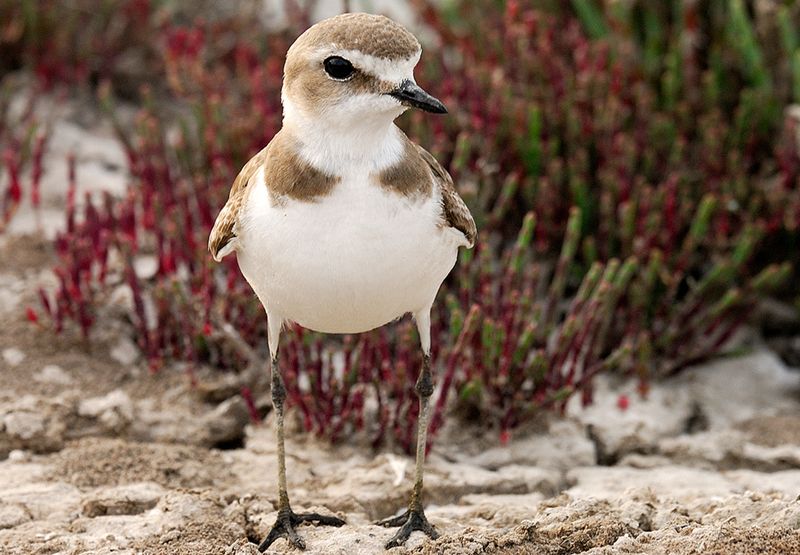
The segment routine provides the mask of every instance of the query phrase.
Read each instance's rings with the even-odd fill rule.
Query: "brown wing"
[[[208,247],[214,259],[218,261],[235,249],[236,243],[236,226],[238,222],[240,209],[244,203],[250,180],[260,167],[266,162],[268,145],[246,163],[236,178],[231,188],[228,200],[217,217],[209,236]]]
[[[441,190],[443,210],[442,216],[444,225],[454,228],[462,232],[467,239],[469,249],[474,245],[477,232],[474,220],[468,208],[455,189],[451,176],[431,154],[417,145],[418,151],[433,173],[434,179],[438,184]]]

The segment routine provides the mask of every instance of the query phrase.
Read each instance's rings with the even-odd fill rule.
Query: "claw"
[[[345,524],[345,521],[336,517],[314,513],[304,513],[296,514],[289,507],[288,509],[280,510],[275,523],[267,536],[258,547],[258,550],[263,553],[267,550],[272,543],[281,537],[285,537],[289,543],[297,549],[304,550],[306,547],[305,541],[296,533],[295,527],[301,523],[308,522],[318,525],[323,525],[339,527]]]
[[[377,522],[376,524],[385,527],[392,527],[399,526],[400,528],[394,536],[386,543],[385,548],[389,549],[403,545],[408,539],[413,531],[420,531],[424,533],[432,539],[436,539],[439,535],[430,523],[425,515],[423,509],[418,510],[408,510],[404,513],[398,516],[388,518]]]

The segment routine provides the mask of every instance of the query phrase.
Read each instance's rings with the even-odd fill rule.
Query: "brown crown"
[[[416,38],[409,31],[399,24],[384,16],[361,13],[348,13],[326,19],[312,26],[298,38],[292,48],[301,49],[330,45],[336,49],[349,50],[357,50],[367,55],[394,60],[408,59],[419,51],[421,47]]]

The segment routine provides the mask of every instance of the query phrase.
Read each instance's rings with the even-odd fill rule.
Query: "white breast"
[[[331,194],[315,202],[306,202],[289,199],[274,205],[260,175],[256,177],[240,221],[238,257],[241,270],[271,317],[294,321],[307,328],[328,333],[358,333],[381,326],[409,312],[416,312],[430,306],[443,280],[455,264],[458,247],[465,242],[460,232],[439,226],[441,206],[438,193],[426,199],[408,199],[377,185],[363,173],[343,178]]]

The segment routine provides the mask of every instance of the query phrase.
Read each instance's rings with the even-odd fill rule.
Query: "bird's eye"
[[[331,77],[338,80],[345,80],[351,77],[354,73],[355,69],[349,61],[339,56],[331,56],[324,60],[324,68],[327,74]]]

